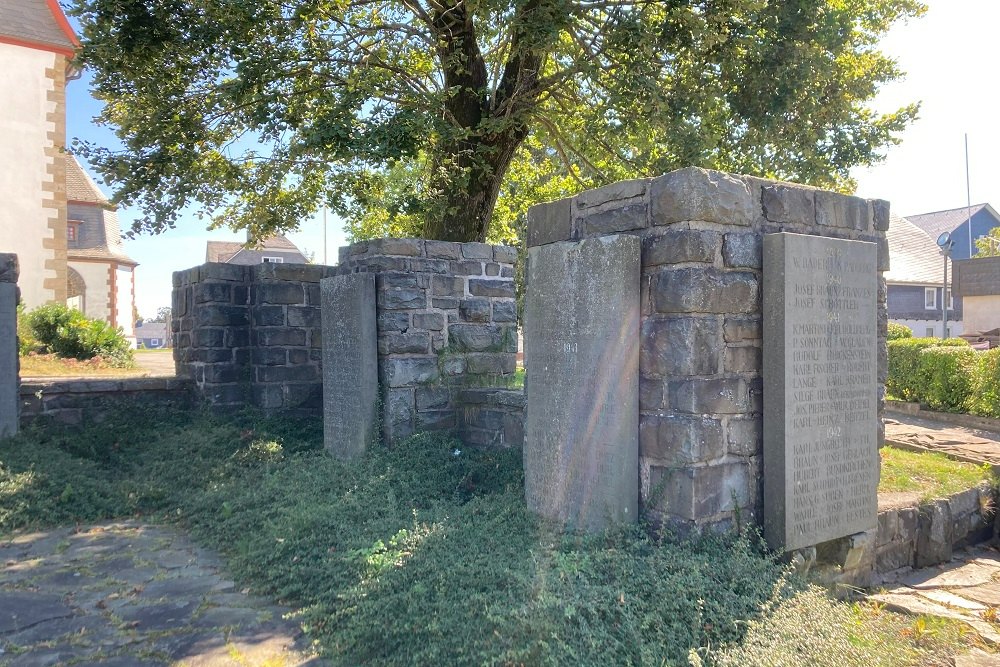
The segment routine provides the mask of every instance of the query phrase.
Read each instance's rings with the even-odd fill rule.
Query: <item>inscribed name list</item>
[[[877,301],[877,249],[873,243],[783,233],[767,235],[764,242],[764,501],[765,536],[773,548],[792,550],[867,530],[876,524],[878,468]]]

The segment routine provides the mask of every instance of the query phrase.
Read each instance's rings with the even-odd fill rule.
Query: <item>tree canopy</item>
[[[994,227],[985,235],[975,239],[975,247],[973,250],[973,257],[993,257],[1000,256],[1000,227]]]
[[[880,86],[902,76],[892,59],[878,51],[878,39],[893,25],[925,10],[917,0],[77,0],[83,36],[79,61],[94,70],[95,94],[107,103],[98,121],[114,127],[125,149],[77,146],[115,188],[115,202],[142,210],[132,230],[159,232],[174,225],[182,208],[192,207],[257,237],[291,228],[325,203],[346,219],[353,236],[420,233],[428,237],[462,241],[511,238],[527,204],[629,177],[650,176],[683,166],[696,165],[850,190],[849,168],[874,163],[917,113],[915,104],[883,115],[868,108]]]

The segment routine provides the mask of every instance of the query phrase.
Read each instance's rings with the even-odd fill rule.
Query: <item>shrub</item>
[[[893,397],[907,401],[922,401],[922,393],[926,380],[920,374],[920,352],[931,347],[961,347],[968,348],[968,343],[962,339],[911,338],[895,339],[888,342],[888,374],[886,382],[887,392]]]
[[[52,352],[61,357],[84,360],[99,357],[114,366],[123,367],[131,366],[134,361],[130,345],[120,328],[113,328],[103,320],[89,319],[77,310],[69,308],[61,304],[49,304],[36,309],[25,315],[26,323],[44,351]]]
[[[889,322],[887,326],[887,340],[890,341],[913,337],[913,334],[909,327],[905,325],[893,322]]]
[[[18,343],[18,352],[19,356],[25,356],[33,352],[41,351],[44,348],[35,336],[33,331],[27,320],[27,312],[23,303],[18,303],[16,310],[16,327]]]
[[[1000,347],[979,354],[976,365],[973,370],[969,408],[972,413],[988,417],[1000,418]]]
[[[962,411],[966,408],[970,394],[972,376],[978,353],[969,347],[934,346],[922,350],[919,355],[919,377],[921,384],[920,401],[933,409],[949,411]]]

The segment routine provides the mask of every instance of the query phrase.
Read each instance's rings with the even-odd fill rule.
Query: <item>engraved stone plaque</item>
[[[375,274],[359,273],[328,278],[321,280],[324,430],[324,445],[333,455],[343,460],[360,456],[377,435],[378,414],[378,371],[376,317]]]
[[[877,519],[878,450],[877,313],[877,244],[779,232],[764,237],[763,343],[764,351],[764,535],[772,548],[789,551],[875,528]]]
[[[613,523],[636,521],[638,512],[638,390],[640,277],[640,244],[638,238],[624,235],[599,237],[578,242],[561,242],[529,248],[525,299],[526,433],[523,453],[528,507],[537,513],[583,530],[598,531]]]

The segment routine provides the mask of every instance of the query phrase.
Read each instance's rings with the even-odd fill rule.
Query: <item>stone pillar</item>
[[[197,393],[208,404],[216,408],[237,409],[250,403],[252,387],[249,307],[248,266],[217,263],[206,264],[173,274],[172,316],[173,352],[177,375],[194,381]]]
[[[16,310],[19,298],[17,283],[19,268],[16,254],[0,253],[0,438],[15,435],[19,427],[19,363],[16,331],[17,319]]]
[[[323,352],[324,442],[327,449],[340,459],[352,459],[362,454],[370,443],[378,438],[378,365],[375,302],[375,277],[371,274],[353,274],[328,278],[321,281]]]
[[[382,390],[384,436],[389,443],[397,441],[419,430],[453,430],[459,427],[460,391],[469,386],[503,386],[515,371],[517,342],[514,276],[515,248],[477,243],[457,243],[415,239],[381,239],[354,244],[340,249],[340,272],[376,274],[378,357],[380,385]]]

